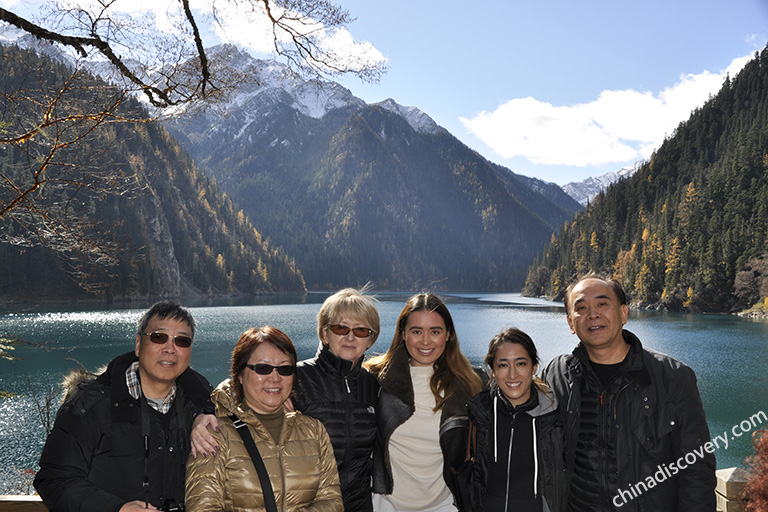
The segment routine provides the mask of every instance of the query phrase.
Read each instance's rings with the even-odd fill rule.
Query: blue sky
[[[364,85],[352,79],[342,82],[368,103],[391,97],[401,104],[417,106],[481,155],[518,173],[562,184],[613,171],[648,156],[674,128],[721,86],[725,70],[737,70],[768,40],[768,0],[648,0],[641,2],[605,1],[518,1],[433,2],[392,0],[381,2],[339,1],[358,19],[348,27],[353,37],[370,41],[388,60],[389,71],[377,85]]]
[[[593,0],[585,2],[561,1],[491,0],[429,2],[422,0],[336,0],[357,19],[344,31],[335,33],[330,39],[337,48],[347,45],[384,60],[390,69],[378,84],[367,84],[349,76],[341,82],[355,94],[370,103],[390,98],[405,106],[416,106],[480,154],[521,174],[563,184],[614,171],[647,157],[697,107],[718,91],[727,73],[734,75],[768,40],[768,0],[648,0],[641,2]],[[210,45],[225,39],[248,48],[262,58],[272,42],[258,18],[242,12],[225,12],[239,3],[223,0],[191,0],[198,12],[209,12],[214,4],[221,14],[231,15],[227,35],[205,40]],[[112,5],[131,14],[154,9],[159,31],[172,31],[173,24],[161,19],[179,7],[178,0],[119,0]],[[45,0],[0,0],[0,5],[23,14],[34,13]],[[95,0],[62,0],[81,5],[99,5]]]

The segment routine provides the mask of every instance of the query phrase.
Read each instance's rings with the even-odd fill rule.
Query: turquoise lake
[[[30,493],[31,472],[37,470],[37,460],[46,436],[35,399],[45,408],[45,398],[57,389],[64,373],[81,366],[92,371],[135,346],[135,323],[148,304],[141,304],[131,308],[72,304],[36,306],[4,306],[0,311],[0,336],[21,338],[14,351],[17,361],[0,360],[0,388],[15,395],[0,402],[0,494]],[[768,322],[726,316],[631,311],[627,328],[636,334],[646,347],[672,355],[692,367],[696,373],[712,436],[727,434],[729,441],[727,450],[723,446],[715,452],[718,468],[742,466],[745,457],[752,453],[751,433],[768,425]],[[300,359],[313,356],[317,348],[316,315],[327,294],[313,293],[299,296],[277,295],[232,302],[189,304],[199,326],[192,357],[192,365],[215,385],[227,376],[232,348],[240,333],[250,327],[271,324],[285,331],[296,344]],[[528,333],[537,344],[543,366],[559,353],[570,352],[578,340],[569,332],[562,304],[521,297],[517,294],[462,294],[442,294],[452,313],[463,352],[475,364],[480,364],[493,335],[508,327],[517,327]],[[383,331],[369,354],[382,352],[391,344],[395,322],[408,294],[384,293],[377,295]],[[54,415],[59,401],[55,402],[50,415]]]

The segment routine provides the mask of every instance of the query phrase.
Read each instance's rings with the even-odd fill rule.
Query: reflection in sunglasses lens
[[[193,341],[190,337],[182,335],[176,336],[170,336],[169,334],[161,332],[154,332],[150,333],[143,333],[149,336],[150,341],[157,344],[164,344],[168,341],[169,337],[173,339],[175,345],[180,348],[186,348],[190,347]]]
[[[260,375],[267,375],[271,374],[273,370],[277,370],[278,374],[282,376],[289,376],[295,374],[295,366],[291,365],[274,366],[269,364],[263,363],[258,363],[256,364],[247,364],[246,366],[252,370],[256,373]]]
[[[338,324],[335,324],[328,327],[334,334],[341,336],[346,336],[351,330],[356,338],[366,338],[372,335],[373,330],[368,328],[362,327],[351,328],[347,326]]]

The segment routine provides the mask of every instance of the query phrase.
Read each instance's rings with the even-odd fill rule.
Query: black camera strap
[[[245,446],[248,451],[259,477],[261,485],[267,512],[277,512],[277,508],[271,483],[266,468],[247,425],[234,414],[229,416],[232,421],[234,426],[243,440]]]

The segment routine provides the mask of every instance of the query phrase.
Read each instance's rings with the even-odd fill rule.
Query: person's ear
[[[570,315],[567,315],[567,321],[572,334],[575,334],[576,332],[571,319]]]

